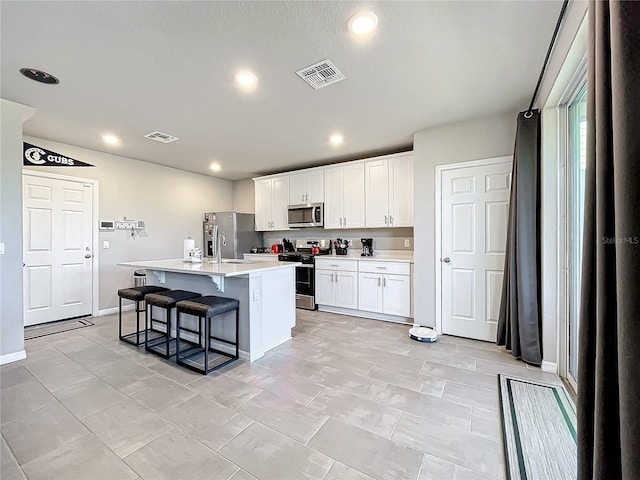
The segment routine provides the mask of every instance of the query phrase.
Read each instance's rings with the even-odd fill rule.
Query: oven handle
[[[312,264],[302,264],[295,267],[298,268],[306,268],[313,269],[314,267],[314,265]]]

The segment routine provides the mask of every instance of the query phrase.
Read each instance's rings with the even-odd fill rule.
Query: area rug
[[[28,340],[45,336],[64,332],[95,325],[93,323],[85,319],[72,319],[70,320],[66,320],[44,324],[27,327],[24,330],[24,336],[25,340]]]
[[[507,375],[499,375],[500,399],[504,440],[507,475],[510,480],[530,480],[557,479],[570,480],[577,478],[576,419],[575,408],[563,386],[533,381]]]

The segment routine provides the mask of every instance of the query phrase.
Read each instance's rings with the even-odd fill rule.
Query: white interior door
[[[495,341],[502,288],[511,175],[511,162],[457,168],[443,171],[441,178],[441,299],[442,333],[488,341]]]
[[[92,206],[92,184],[25,174],[23,178],[24,278],[24,321],[26,326],[92,314],[93,269]]]

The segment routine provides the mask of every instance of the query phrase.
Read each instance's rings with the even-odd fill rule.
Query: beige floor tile
[[[262,372],[270,370],[266,367],[257,362],[250,362],[237,360],[217,370],[217,373],[222,374],[239,381],[248,383]]]
[[[57,391],[55,395],[61,403],[77,417],[83,419],[113,405],[127,401],[127,397],[123,394],[99,378],[93,378],[88,380]]]
[[[119,456],[123,458],[174,427],[158,416],[132,401],[127,402],[115,405],[84,419],[84,424]]]
[[[499,404],[498,391],[479,388],[447,380],[442,398],[465,405],[482,408],[486,410],[491,410],[498,413]]]
[[[502,440],[501,414],[495,411],[484,410],[484,409],[473,407],[472,409],[471,432],[478,435],[487,437],[501,442]]]
[[[439,458],[489,476],[495,476],[498,472],[498,463],[502,461],[499,445],[496,441],[469,433],[463,429],[440,423],[436,410],[430,418],[424,419],[414,415],[403,414],[392,436],[393,440],[412,447]]]
[[[335,462],[331,469],[327,475],[324,480],[371,480],[371,477],[360,472],[339,462]]]
[[[57,403],[55,397],[34,378],[32,376],[31,379],[18,384],[12,387],[4,389],[0,392],[0,417],[2,426],[23,416],[46,406]]]
[[[35,377],[25,368],[22,366],[18,366],[14,364],[9,364],[9,365],[0,367],[0,390],[4,390],[21,384],[36,381]]]
[[[184,386],[202,377],[202,374],[183,367],[177,364],[172,360],[159,359],[159,361],[150,364],[147,368],[160,375],[174,382]]]
[[[324,478],[333,463],[332,459],[264,426],[254,423],[219,450],[222,455],[257,478],[267,480],[297,480],[302,479],[319,480]]]
[[[329,387],[367,399],[371,400],[375,400],[388,384],[383,381],[347,372],[342,371],[328,367],[325,367],[316,371],[310,378],[312,382]]]
[[[415,415],[427,418],[436,417],[438,421],[447,425],[451,425],[461,428],[465,431],[469,430],[471,414],[471,407],[459,404],[454,402],[400,387],[388,385],[376,400],[377,403],[393,407]]]
[[[378,479],[392,480],[403,479],[416,479],[420,470],[423,454],[416,449],[379,436],[360,428],[343,423],[333,419],[329,419],[307,445],[312,448],[327,455],[352,468]]]
[[[154,375],[154,372],[134,362],[127,359],[123,359],[95,367],[93,370],[96,375],[114,387],[125,393],[129,393],[131,389],[135,390],[137,382]]]
[[[453,479],[455,474],[455,464],[431,455],[425,453],[424,456],[418,480],[438,480]]]
[[[67,355],[71,357],[75,361],[81,364],[86,368],[93,372],[99,366],[112,363],[124,358],[115,352],[103,345],[98,345],[94,344],[94,345],[83,350],[69,352]]]
[[[545,372],[538,368],[527,368],[523,361],[520,365],[511,365],[485,360],[477,360],[477,366],[478,372],[493,374],[505,374],[527,379],[545,382],[561,385],[563,383],[556,374]]]
[[[497,378],[495,374],[491,374],[478,371],[473,372],[468,370],[454,367],[435,362],[425,361],[420,373],[431,376],[453,381],[459,383],[492,390],[497,391],[498,387]]]
[[[163,418],[178,427],[188,435],[213,450],[217,450],[251,424],[252,420],[220,404],[198,395],[160,414]]]
[[[121,480],[134,479],[139,478],[137,474],[102,442],[93,435],[89,435],[68,444],[24,465],[24,470],[30,480],[112,480],[116,479]]]
[[[156,413],[161,412],[177,405],[195,396],[196,392],[186,388],[166,378],[159,375],[155,375],[137,382],[128,393],[129,397],[135,400],[148,409]]]
[[[418,357],[431,362],[440,363],[454,367],[472,371],[476,371],[476,359],[468,355],[467,352],[462,352],[457,349],[443,349],[433,348],[432,344],[425,343],[421,350],[419,350],[420,346],[413,349],[410,355]]]
[[[237,409],[238,412],[299,442],[306,443],[328,418],[328,416],[313,409],[305,407],[291,400],[264,390],[241,407]]]
[[[257,479],[240,468],[236,473],[229,478],[229,480],[257,480]]]
[[[56,402],[50,405],[30,413],[4,425],[2,429],[2,434],[21,466],[29,462],[53,451],[60,447],[89,434],[87,428],[62,406]]]
[[[26,478],[16,459],[3,438],[2,437],[0,447],[0,477],[3,480],[25,480]]]
[[[423,375],[419,373],[383,367],[384,366],[377,366],[371,370],[368,376],[388,383],[394,385],[440,397],[442,396],[445,384],[445,380],[439,378]]]
[[[227,460],[198,442],[188,437],[178,430],[172,430],[155,439],[126,457],[125,461],[143,478],[151,480],[164,480],[187,479],[196,480],[227,479],[239,469]]]
[[[328,388],[312,401],[307,408],[321,414],[330,416],[335,419],[361,428],[385,438],[389,438],[395,427],[403,411],[388,406],[331,388]]]
[[[95,378],[94,374],[74,361],[67,359],[64,363],[49,364],[39,363],[27,366],[27,369],[32,373],[35,378],[51,392],[55,392],[70,386]]]
[[[501,347],[492,342],[488,342],[469,339],[447,335],[442,335],[439,340],[440,342],[444,343],[448,343],[465,347],[469,347],[491,351],[502,351],[503,347]]]
[[[53,341],[51,344],[55,349],[69,356],[73,353],[93,348],[97,348],[98,344],[85,337],[78,335],[73,335],[75,336]],[[86,368],[88,365],[82,365]]]
[[[473,471],[457,465],[455,467],[453,479],[456,480],[488,480],[493,478]]]
[[[302,405],[306,405],[325,389],[325,387],[311,382],[298,377],[283,374],[273,371],[273,373],[268,372],[261,373],[248,384],[263,389],[290,399]]]
[[[221,374],[210,374],[192,382],[187,386],[192,390],[198,393],[204,397],[215,401],[229,408],[234,409],[239,407],[261,392],[262,389],[251,383],[246,383]]]
[[[376,365],[373,362],[351,358],[345,354],[330,350],[324,350],[326,351],[316,352],[305,355],[305,358],[312,363],[337,369],[346,372],[357,374],[363,376],[367,376]]]

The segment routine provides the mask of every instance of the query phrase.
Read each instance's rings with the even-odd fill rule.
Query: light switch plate
[[[405,239],[404,242],[404,247],[409,247],[410,245],[410,241],[409,239]]]
[[[110,242],[108,240],[104,240],[103,243],[103,249],[109,249],[110,247]]]

